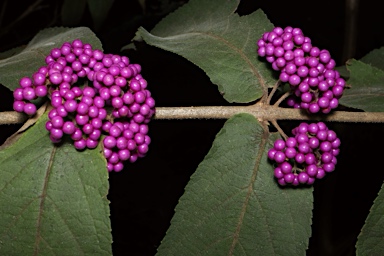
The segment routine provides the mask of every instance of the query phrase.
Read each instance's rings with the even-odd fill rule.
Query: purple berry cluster
[[[260,57],[265,57],[268,62],[272,63],[272,68],[277,71],[281,72],[279,78],[282,82],[289,82],[293,94],[287,98],[287,104],[291,107],[305,109],[310,113],[316,113],[321,112],[326,114],[338,106],[338,99],[342,96],[345,85],[345,80],[341,78],[339,72],[335,70],[335,60],[331,56],[328,50],[320,50],[318,47],[312,46],[310,38],[304,36],[302,30],[298,28],[287,27],[283,29],[279,27],[275,27],[272,31],[264,33],[261,39],[257,42],[258,48],[257,52]]]
[[[45,60],[46,65],[41,67],[33,74],[32,78],[24,77],[19,81],[20,87],[14,90],[14,110],[31,115],[36,114],[36,107],[31,101],[39,97],[44,97],[48,96],[52,107],[48,114],[49,119],[46,123],[46,128],[49,132],[51,141],[58,144],[66,135],[72,139],[75,148],[79,150],[96,148],[99,142],[103,138],[104,155],[107,161],[107,171],[122,171],[124,161],[134,162],[140,157],[144,157],[148,150],[148,146],[151,141],[148,135],[148,124],[155,112],[155,102],[147,88],[147,82],[141,75],[141,66],[137,64],[132,64],[126,56],[106,54],[99,50],[93,50],[91,44],[85,44],[77,38],[72,43],[66,42],[59,48],[53,48]]]
[[[268,158],[278,164],[274,170],[274,175],[277,179],[278,183],[283,186],[289,184],[295,186],[302,184],[313,184],[316,178],[321,179],[328,173],[334,171],[337,161],[336,157],[339,153],[340,140],[334,131],[328,129],[326,125],[322,122],[308,124],[302,123],[291,131],[294,137],[290,137],[285,140],[281,139],[276,140],[273,148],[268,151]]]

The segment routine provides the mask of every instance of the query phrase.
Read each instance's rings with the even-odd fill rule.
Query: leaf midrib
[[[39,254],[39,246],[42,238],[41,236],[41,232],[42,218],[45,200],[47,196],[47,193],[48,183],[54,160],[54,159],[56,155],[57,147],[53,146],[51,154],[47,168],[45,173],[44,182],[41,195],[40,196],[40,200],[39,209],[36,228],[35,242],[34,249],[34,253],[33,255],[35,256]]]
[[[247,192],[240,214],[237,226],[235,232],[233,236],[233,240],[228,254],[229,256],[233,255],[237,242],[238,244],[239,237],[247,207],[248,207],[250,198],[252,193],[253,193],[253,188],[255,180],[256,180],[260,165],[261,160],[266,146],[269,134],[265,124],[262,125],[263,129],[263,132],[262,137],[259,144],[257,155],[255,161],[255,163],[250,181],[248,185],[248,189]]]

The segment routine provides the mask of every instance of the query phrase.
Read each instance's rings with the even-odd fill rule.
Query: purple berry
[[[50,135],[55,139],[61,139],[63,136],[63,131],[60,129],[55,128],[51,127],[53,128],[50,131]]]
[[[292,183],[294,181],[294,177],[295,177],[293,173],[289,173],[284,175],[284,179],[286,183]]]
[[[25,103],[22,101],[17,100],[15,101],[14,101],[13,105],[13,109],[18,112],[23,112],[24,110]]]
[[[274,169],[274,176],[278,179],[282,178],[284,177],[284,173],[282,172],[281,168],[278,167]]]
[[[284,174],[286,174],[291,173],[292,169],[291,163],[290,165],[288,162],[284,162],[280,164],[279,167]]]
[[[142,144],[138,146],[137,149],[138,153],[144,155],[148,152],[149,149],[147,144]]]
[[[116,145],[116,138],[113,136],[106,136],[103,141],[103,144],[105,148],[111,149],[115,147]]]
[[[115,172],[119,172],[123,170],[124,166],[122,162],[119,162],[113,165],[113,169]]]
[[[75,132],[76,128],[74,123],[71,121],[68,121],[64,122],[64,123],[62,127],[63,133],[70,135],[71,135]]]
[[[307,183],[308,179],[309,179],[309,175],[305,172],[300,172],[302,173],[299,173],[298,177],[298,181],[303,184]]]
[[[19,83],[22,88],[26,88],[32,86],[32,84],[33,84],[31,79],[28,77],[22,77],[24,78],[20,79]]]
[[[26,113],[28,115],[33,115],[35,114],[37,110],[35,105],[32,103],[26,103],[23,108],[24,113]]]
[[[93,149],[97,147],[98,143],[98,141],[96,140],[90,139],[92,138],[87,138],[86,141],[86,147],[90,149]]]

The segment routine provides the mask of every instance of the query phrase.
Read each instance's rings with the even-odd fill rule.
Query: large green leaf
[[[16,89],[19,85],[18,80],[25,76],[31,77],[33,73],[37,71],[39,67],[46,65],[44,59],[50,52],[55,47],[59,48],[65,42],[71,42],[75,39],[80,39],[84,42],[92,45],[94,49],[102,49],[101,42],[90,29],[85,27],[71,28],[56,27],[42,30],[32,39],[24,50],[17,54],[5,59],[0,60],[0,83],[12,90]]]
[[[268,131],[264,131],[257,120],[249,114],[238,114],[227,121],[222,129],[217,135],[212,147],[191,178],[177,206],[169,229],[158,250],[158,255],[207,255],[211,256],[222,255],[305,255],[311,233],[311,222],[313,203],[312,188],[279,188],[273,176],[273,168],[267,159],[267,152],[278,135],[270,135]]]
[[[230,102],[250,102],[260,98],[265,90],[277,81],[269,64],[257,58],[257,41],[265,31],[271,30],[273,26],[261,9],[249,15],[240,17],[235,11],[239,1],[233,0],[191,0],[191,1],[166,17],[149,33],[143,28],[139,28],[136,39],[142,38],[149,44],[178,54],[192,62],[205,71],[213,83],[217,85],[224,98]]]
[[[56,147],[51,143],[44,126],[48,116],[44,115],[33,127],[29,128],[17,142],[0,152],[0,255],[111,255],[111,229],[109,217],[109,203],[106,197],[108,192],[108,174],[105,160],[100,153],[100,148],[77,153],[72,144],[66,143]]]
[[[346,106],[361,109],[367,111],[379,112],[384,111],[384,71],[371,65],[353,59],[347,62],[347,68],[350,72],[350,77],[348,83],[352,88],[345,90],[344,94],[340,99],[340,103]]]
[[[362,58],[359,60],[365,63],[369,64],[384,71],[384,47],[382,47],[378,49],[375,49],[366,55]]]
[[[356,250],[357,255],[365,256],[366,255],[384,255],[384,220],[383,216],[384,210],[384,187],[383,185],[372,207],[361,232],[358,238],[356,246],[357,252]]]

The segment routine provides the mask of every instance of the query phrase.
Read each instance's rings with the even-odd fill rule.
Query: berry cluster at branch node
[[[147,88],[147,81],[141,76],[141,65],[130,63],[129,57],[110,54],[105,54],[100,50],[94,49],[89,45],[76,38],[72,43],[66,42],[59,48],[54,48],[45,59],[46,65],[40,67],[31,77],[24,77],[19,80],[20,87],[14,90],[14,102],[13,107],[15,111],[32,115],[36,114],[36,107],[31,101],[41,97],[49,97],[52,108],[47,115],[49,119],[45,124],[52,142],[59,143],[66,136],[72,138],[75,149],[80,150],[87,148],[92,149],[97,147],[101,139],[103,143],[103,153],[107,161],[107,171],[121,171],[124,167],[123,162],[128,161],[132,163],[138,159],[145,156],[151,141],[148,135],[148,124],[155,113],[155,102]]]
[[[335,60],[331,56],[328,50],[320,50],[318,47],[312,46],[311,39],[303,35],[302,29],[289,27],[284,28],[276,27],[271,31],[264,33],[261,39],[257,42],[258,48],[257,52],[260,57],[265,57],[267,61],[271,63],[273,69],[280,72],[279,80],[290,84],[292,94],[287,99],[287,105],[291,107],[305,109],[310,113],[316,113],[320,112],[326,114],[338,106],[340,97],[342,96],[345,86],[345,81],[335,69]]]
[[[285,140],[279,139],[274,142],[274,147],[268,151],[268,158],[276,163],[274,171],[274,175],[280,185],[291,185],[296,186],[300,184],[306,184],[310,185],[314,183],[315,179],[322,179],[328,173],[334,171],[337,163],[337,156],[339,153],[340,140],[334,131],[328,129],[326,125],[322,122],[308,124],[302,123],[291,131],[294,137],[290,137]]]

